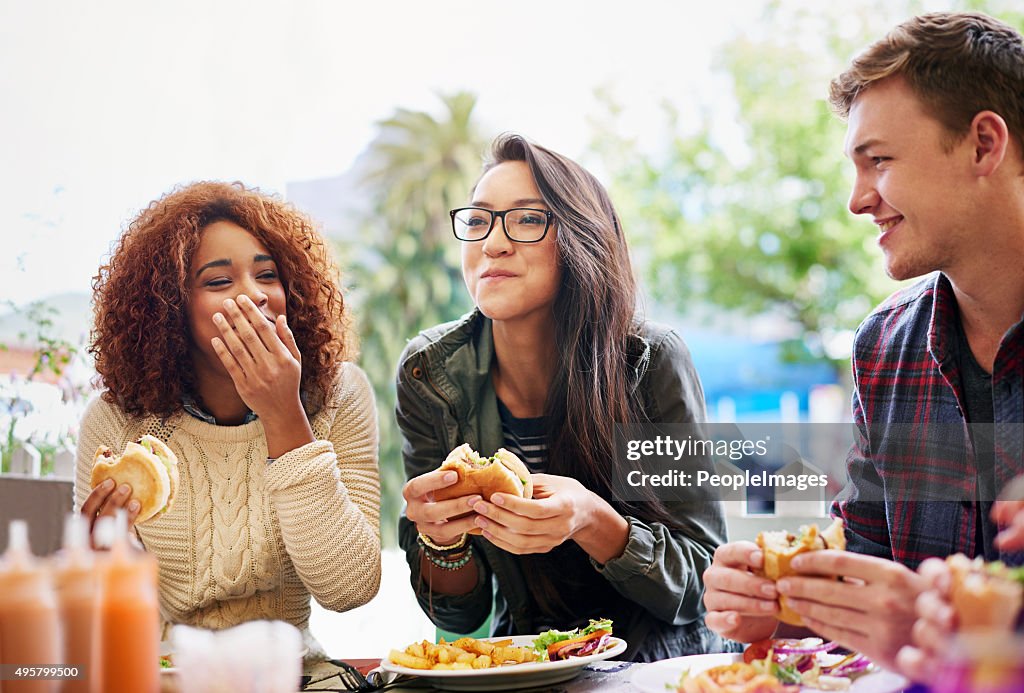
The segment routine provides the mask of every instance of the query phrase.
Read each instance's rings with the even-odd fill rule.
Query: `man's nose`
[[[880,198],[874,184],[863,176],[858,175],[855,181],[848,204],[848,209],[854,214],[862,214],[869,213],[877,207]]]

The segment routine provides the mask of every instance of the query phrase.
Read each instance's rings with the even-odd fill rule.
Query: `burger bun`
[[[156,518],[169,510],[175,498],[179,483],[178,461],[173,452],[160,440],[147,434],[137,442],[129,442],[119,457],[105,446],[100,446],[95,455],[89,484],[94,489],[108,479],[112,480],[116,487],[126,483],[131,489],[131,498],[139,502],[140,506],[135,522],[141,524]]]

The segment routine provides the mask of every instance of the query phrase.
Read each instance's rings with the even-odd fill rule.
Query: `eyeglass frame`
[[[481,207],[468,207],[456,208],[449,211],[452,224],[453,235],[460,241],[470,243],[483,241],[487,239],[495,227],[497,220],[500,216],[502,229],[506,237],[512,242],[529,244],[543,241],[551,227],[554,216],[553,211],[527,207],[520,207],[503,210],[493,210]],[[540,237],[534,240],[520,240],[512,237],[508,231],[505,220],[505,216],[508,212],[526,210],[544,214],[546,219],[546,226]],[[491,221],[490,226],[484,235],[476,239],[464,239],[459,237],[455,228],[455,217],[457,213],[466,210],[477,210],[486,211],[491,214]]]

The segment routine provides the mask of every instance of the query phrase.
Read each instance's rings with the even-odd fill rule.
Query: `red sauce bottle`
[[[49,571],[30,553],[27,526],[24,520],[15,520],[10,523],[8,547],[0,564],[0,661],[5,664],[38,667],[57,667],[60,662],[60,636],[57,604]],[[47,680],[31,677],[10,679],[1,683],[3,693],[56,693],[59,683],[54,677]]]
[[[154,557],[131,546],[129,542],[126,521],[123,511],[119,511],[116,523],[115,540],[101,574],[100,607],[100,689],[106,693],[156,693],[160,690],[159,657],[160,622],[158,603],[158,576],[157,563]]]
[[[65,678],[60,689],[63,693],[99,693],[100,661],[99,657],[100,613],[99,589],[101,564],[89,546],[89,528],[87,519],[79,513],[68,514],[65,525],[63,549],[56,557],[52,566],[62,633],[62,654],[61,661],[64,666],[77,668],[82,672],[80,678]]]

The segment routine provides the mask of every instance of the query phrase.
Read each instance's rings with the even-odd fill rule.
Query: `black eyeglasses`
[[[454,236],[461,241],[470,242],[482,241],[488,237],[495,224],[495,220],[500,217],[505,235],[512,241],[519,243],[537,243],[545,237],[554,216],[552,211],[532,208],[516,208],[500,211],[474,207],[466,207],[450,211]]]

